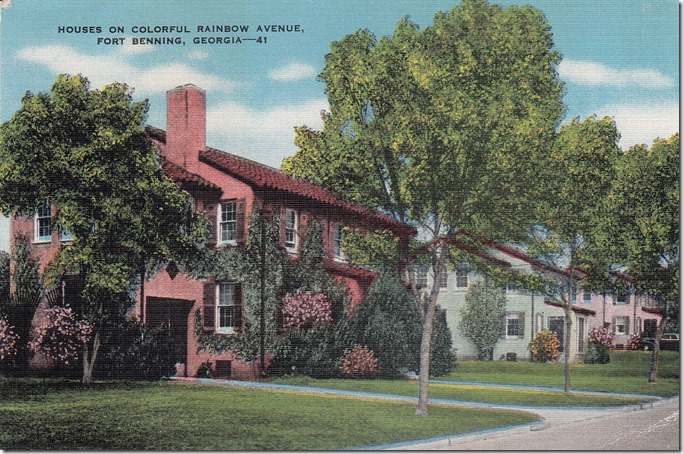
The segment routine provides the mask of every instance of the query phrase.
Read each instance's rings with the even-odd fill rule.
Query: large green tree
[[[520,238],[527,230],[531,217],[525,203],[534,198],[537,156],[545,153],[563,113],[563,88],[555,72],[561,56],[553,49],[552,33],[541,12],[529,6],[502,8],[482,0],[465,0],[447,12],[437,13],[433,25],[422,30],[406,18],[398,23],[393,35],[377,39],[369,30],[360,30],[332,43],[321,74],[331,111],[323,115],[323,131],[302,127],[296,129],[297,154],[282,163],[285,172],[320,183],[338,195],[387,212],[396,219],[420,226],[420,238],[432,246],[425,249],[433,276],[439,276],[448,265],[446,244],[434,240],[465,230],[501,241]],[[423,320],[417,415],[427,415],[427,391],[430,343],[439,285],[428,288],[428,305]]]
[[[649,149],[643,145],[634,146],[625,152],[616,167],[616,177],[606,204],[606,215],[602,218],[605,243],[610,246],[611,254],[615,262],[625,266],[629,275],[635,278],[635,288],[657,300],[664,316],[657,330],[655,346],[649,380],[656,381],[659,338],[664,331],[669,317],[678,317],[680,298],[679,276],[680,270],[680,136],[676,134],[667,139],[656,139]]]
[[[571,306],[584,271],[589,270],[596,275],[593,281],[598,282],[598,275],[607,273],[608,265],[598,246],[601,241],[598,228],[603,212],[603,206],[616,175],[614,166],[621,153],[617,143],[619,136],[615,122],[609,117],[602,118],[588,117],[583,120],[576,118],[561,127],[557,133],[554,147],[544,160],[543,170],[537,183],[543,190],[539,198],[531,207],[535,207],[539,224],[532,232],[530,252],[541,257],[556,268],[569,271],[567,278],[554,274],[548,278],[548,291],[562,302],[565,311],[564,348],[565,378],[565,392],[570,392],[569,358],[572,347],[571,339],[572,327]]]
[[[84,299],[87,303],[83,313],[96,327],[92,340],[83,346],[83,382],[90,382],[100,343],[99,322],[119,299],[115,295],[130,291],[133,283],[143,281],[159,264],[173,260],[183,263],[187,258],[201,249],[206,233],[206,223],[191,211],[188,198],[161,170],[157,151],[144,134],[143,127],[148,108],[148,101],[132,102],[132,91],[128,86],[116,83],[94,90],[83,76],[59,75],[48,93],[26,93],[19,109],[0,130],[0,212],[31,215],[47,201],[57,208],[52,225],[54,230],[71,232],[73,240],[62,246],[47,268],[45,277],[48,285],[67,273],[81,273],[85,280]]]

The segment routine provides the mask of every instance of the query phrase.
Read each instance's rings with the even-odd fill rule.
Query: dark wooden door
[[[564,340],[563,342],[564,334],[564,317],[548,317],[548,330],[554,333],[560,342],[559,351],[563,353],[564,345]]]
[[[162,326],[168,328],[174,347],[174,354],[176,363],[187,364],[187,353],[188,321],[189,315],[194,302],[188,300],[152,297],[147,297],[146,312],[146,325],[153,327]]]

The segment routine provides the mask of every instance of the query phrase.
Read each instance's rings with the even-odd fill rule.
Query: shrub
[[[347,322],[343,319],[332,325],[314,327],[309,327],[299,330],[290,330],[278,338],[272,350],[274,358],[269,367],[269,373],[275,375],[298,374],[318,378],[328,378],[337,376],[340,361],[345,351],[353,345],[349,332]]]
[[[506,312],[506,299],[501,287],[488,285],[474,284],[466,295],[466,304],[461,310],[460,328],[476,347],[478,351],[478,358],[489,360],[493,359],[493,351],[496,344],[500,340],[501,324]]]
[[[436,377],[447,375],[452,370],[455,365],[455,355],[452,350],[452,335],[447,323],[446,314],[446,310],[437,305],[433,323],[433,327],[430,354],[430,375]]]
[[[17,345],[18,335],[14,331],[14,327],[9,324],[6,316],[0,316],[0,361],[3,361],[12,357],[17,353]]]
[[[535,362],[556,362],[560,355],[559,349],[560,345],[560,342],[555,334],[547,329],[544,329],[539,332],[529,344],[529,348],[531,353],[531,359]]]
[[[175,359],[173,342],[168,329],[163,327],[150,327],[133,320],[110,320],[103,331],[102,340],[101,355],[95,374],[100,378],[108,378],[132,380],[155,380],[173,375],[175,371]]]
[[[379,375],[385,377],[395,377],[407,370],[417,371],[419,364],[419,353],[421,328],[418,311],[414,299],[410,293],[395,276],[389,273],[382,273],[370,289],[364,301],[355,308],[350,321],[351,334],[355,343],[366,346],[373,351],[379,363]]]
[[[638,350],[640,347],[641,342],[642,338],[642,333],[638,333],[636,334],[632,334],[629,339],[628,344],[629,349],[634,350]]]
[[[590,344],[601,345],[606,348],[609,349],[614,347],[613,340],[614,342],[614,336],[607,328],[601,327],[594,327],[589,331],[588,336],[588,340]]]
[[[46,309],[40,325],[34,329],[34,339],[29,343],[29,347],[36,352],[42,353],[54,360],[67,365],[74,362],[78,359],[82,345],[89,340],[93,327],[83,320],[78,320],[70,307],[61,307],[57,306]]]
[[[332,309],[330,303],[325,294],[299,290],[294,294],[287,294],[283,299],[282,313],[283,319],[283,329],[287,331],[294,329],[300,330],[306,327],[313,326],[324,326],[332,324]]]
[[[589,344],[585,362],[588,364],[606,364],[610,362],[609,348],[613,348],[614,335],[606,328],[602,327],[594,327],[588,332]]]
[[[366,346],[357,345],[351,350],[346,352],[341,361],[339,368],[340,376],[347,378],[375,378],[379,370],[379,364],[372,351]]]

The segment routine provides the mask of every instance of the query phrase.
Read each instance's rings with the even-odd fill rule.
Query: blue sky
[[[349,1],[233,1],[121,0],[105,2],[92,0],[13,0],[9,6],[0,10],[0,121],[7,121],[18,107],[25,91],[47,91],[58,73],[83,73],[96,88],[113,81],[124,82],[135,88],[135,98],[150,98],[149,124],[165,129],[165,91],[183,83],[194,83],[207,91],[207,144],[275,166],[295,152],[293,126],[305,124],[318,129],[321,125],[319,111],[327,107],[322,84],[316,80],[331,42],[364,27],[379,36],[391,34],[396,23],[405,15],[423,27],[430,25],[435,12],[449,9],[460,1],[431,0]],[[655,137],[668,137],[679,130],[679,41],[678,2],[671,0],[604,0],[582,1],[558,0],[499,0],[500,6],[528,3],[542,10],[553,30],[555,47],[565,57],[558,71],[566,84],[567,121],[576,116],[613,116],[622,135],[622,149],[637,143],[650,144]],[[195,33],[199,25],[249,25],[249,32],[229,35],[247,38],[267,37],[267,43],[248,41],[238,44],[192,44],[193,36],[227,36],[223,33]],[[182,37],[186,45],[131,45],[132,37]],[[133,27],[188,26],[190,33],[143,34],[131,32]],[[256,32],[257,25],[296,25],[304,32],[280,33]],[[59,27],[102,27],[102,33],[59,33]],[[126,38],[123,45],[97,44],[97,38]],[[7,235],[0,220],[0,249],[4,248]],[[124,33],[108,33],[111,26],[124,28]]]

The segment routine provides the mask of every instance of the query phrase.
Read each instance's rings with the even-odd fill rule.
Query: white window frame
[[[468,289],[469,285],[469,267],[461,267],[455,269],[454,273],[455,277],[455,286],[456,290],[463,290]],[[464,279],[465,285],[461,285],[461,279]]]
[[[231,244],[233,245],[237,243],[237,200],[227,200],[219,203],[217,216],[218,236],[218,244]]]
[[[285,234],[284,245],[287,251],[294,252],[298,251],[298,226],[299,222],[298,217],[298,213],[296,210],[287,208],[285,211]]]
[[[522,328],[520,325],[520,312],[507,312],[505,316],[505,339],[519,339],[523,337],[519,332],[522,332]],[[517,334],[510,334],[510,323],[513,319],[517,321]]]
[[[617,335],[626,335],[628,331],[628,325],[630,321],[628,316],[615,316],[614,321],[614,334]],[[619,330],[620,326],[623,327],[623,330]],[[618,322],[622,322],[621,324]]]
[[[342,251],[343,236],[344,236],[343,232],[344,226],[341,224],[335,224],[334,228],[333,237],[333,249],[334,259],[338,261],[345,261],[346,258],[343,249]]]
[[[236,298],[237,284],[234,282],[219,282],[216,286],[216,313],[215,318],[216,328],[216,332],[226,334],[231,334],[235,333],[238,326],[234,325],[222,325],[223,318],[222,317],[222,310],[225,309],[225,317],[228,317],[227,310],[234,310],[235,306],[241,309],[241,304],[236,304]],[[222,299],[221,297],[226,289],[231,289],[231,298]]]
[[[38,209],[34,217],[34,243],[47,243],[51,241],[52,225],[52,216],[50,203],[46,201],[43,206]],[[44,229],[47,229],[47,235],[40,235]]]
[[[449,281],[448,277],[449,271],[445,263],[442,269],[441,273],[437,278],[438,284],[441,291],[447,291],[448,289],[448,281]]]
[[[62,242],[68,242],[73,241],[73,237],[71,233],[66,229],[62,229],[61,233],[60,234],[60,238]]]
[[[505,294],[515,294],[519,293],[520,289],[514,283],[508,282],[509,283],[505,283],[504,290]]]

